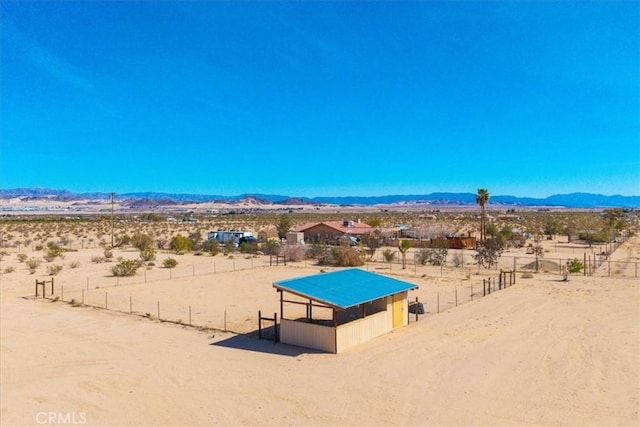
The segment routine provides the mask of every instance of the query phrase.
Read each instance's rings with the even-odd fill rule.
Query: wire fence
[[[214,278],[229,273],[256,270],[275,265],[277,260],[268,256],[251,256],[247,255],[222,258],[191,265],[181,265],[174,268],[148,268],[132,277],[120,277],[97,275],[59,284],[46,290],[47,297],[78,305],[103,309],[189,326],[240,333],[258,333],[258,310],[263,309],[268,313],[277,311],[277,298],[273,297],[273,288],[259,290],[261,307],[242,304],[243,292],[255,299],[255,285],[248,276],[245,289],[233,289],[233,301],[221,301],[217,294],[218,287],[227,285]],[[638,261],[612,261],[608,252],[585,252],[562,258],[552,258],[515,255],[502,256],[491,270],[477,265],[474,250],[449,250],[445,264],[440,266],[424,265],[418,262],[417,251],[407,253],[404,264],[400,258],[389,263],[379,260],[367,262],[363,268],[380,273],[408,277],[442,277],[454,282],[452,286],[420,293],[419,303],[423,305],[425,312],[418,317],[433,315],[486,296],[516,284],[516,273],[539,272],[563,275],[568,260],[578,258],[585,263],[584,275],[607,277],[638,277]],[[292,268],[317,266],[312,259],[288,264]],[[176,279],[180,279],[181,286],[175,287]],[[414,321],[414,313],[409,313],[410,320]]]

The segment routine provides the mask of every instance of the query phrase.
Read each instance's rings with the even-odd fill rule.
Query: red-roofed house
[[[304,241],[308,243],[316,243],[318,242],[334,244],[343,236],[351,237],[358,239],[362,236],[374,231],[374,228],[367,224],[356,221],[348,221],[331,221],[307,223],[300,226],[296,227],[294,231],[304,233]]]

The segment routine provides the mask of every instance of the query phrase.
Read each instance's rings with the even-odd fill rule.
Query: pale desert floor
[[[640,400],[640,281],[635,272],[640,254],[640,238],[621,245],[611,258],[629,264],[603,264],[593,277],[573,276],[569,282],[561,282],[559,274],[541,273],[524,280],[518,272],[516,285],[482,298],[482,278],[495,277],[496,271],[410,266],[405,270],[394,264],[390,274],[421,286],[409,295],[426,303],[429,314],[403,328],[335,356],[255,338],[257,309],[269,314],[278,311],[278,297],[271,284],[276,280],[316,273],[321,269],[303,262],[268,268],[268,258],[182,256],[174,272],[157,267],[116,283],[107,273],[109,265],[89,262],[99,249],[66,253],[64,264],[76,259],[81,267],[65,269],[55,277],[58,296],[64,286],[64,300],[86,298],[86,302],[101,308],[108,294],[108,310],[33,298],[35,279],[47,279],[44,268],[30,276],[11,250],[1,267],[15,266],[17,271],[1,276],[0,426],[50,425],[48,417],[71,424],[123,426],[276,425],[639,425]],[[212,329],[193,328],[155,319],[159,301],[163,318],[187,323],[190,307],[194,324]],[[550,244],[545,260],[559,255],[564,245]],[[387,274],[386,264],[376,261],[365,268]],[[564,249],[582,260],[583,249],[573,247]],[[137,252],[124,250],[115,256],[135,257]],[[612,268],[618,277],[608,277]],[[524,252],[510,255],[524,257]]]

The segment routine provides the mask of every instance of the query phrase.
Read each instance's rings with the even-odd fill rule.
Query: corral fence
[[[494,276],[483,278],[481,283],[470,284],[466,286],[457,286],[452,290],[442,291],[438,291],[420,299],[416,296],[414,301],[409,301],[409,305],[408,318],[410,323],[418,320],[422,317],[438,314],[452,308],[490,295],[501,290],[503,290],[516,284],[516,272],[511,270],[500,270],[498,276]]]
[[[496,263],[488,269],[478,264],[475,250],[449,250],[443,263],[439,265],[424,264],[420,262],[420,248],[412,248],[405,254],[404,267],[401,252],[397,249],[393,249],[394,257],[392,261],[381,261],[381,251],[379,250],[374,261],[368,261],[366,267],[382,269],[383,265],[390,272],[401,270],[407,270],[419,274],[421,269],[427,267],[440,269],[440,276],[445,277],[448,270],[457,268],[461,269],[492,270],[508,269],[522,273],[527,272],[537,272],[563,274],[565,268],[568,261],[577,259],[585,265],[581,274],[588,276],[593,276],[619,278],[638,278],[640,274],[640,266],[638,261],[620,261],[610,259],[611,251],[599,251],[594,248],[575,252],[565,257],[553,257],[541,256],[536,259],[534,255],[515,255],[503,254],[498,258]]]
[[[213,275],[255,269],[269,268],[270,260],[268,256],[258,257],[244,257],[224,258],[213,262],[191,265],[183,265],[172,268],[156,268],[141,270],[133,277],[119,277],[99,275],[91,276],[72,282],[56,282],[55,291],[53,287],[53,278],[46,280],[36,280],[36,297],[43,297],[44,286],[43,282],[47,284],[44,297],[69,303],[76,306],[82,306],[130,314],[164,322],[170,322],[187,326],[225,331],[236,333],[259,333],[253,310],[233,305],[213,311],[208,301],[199,300],[196,293],[188,303],[189,298],[180,298],[180,302],[174,298],[152,288],[136,286],[154,282],[166,284],[173,280],[197,276]],[[270,327],[266,334],[272,334]]]

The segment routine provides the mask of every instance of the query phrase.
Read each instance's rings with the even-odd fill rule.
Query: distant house
[[[408,324],[408,292],[418,288],[418,285],[359,269],[354,268],[277,281],[273,285],[280,294],[280,341],[284,343],[334,353],[340,352]],[[306,305],[306,317],[290,319],[284,312],[284,303],[295,302],[284,298],[285,293],[301,300],[295,303]]]
[[[344,220],[346,221],[331,221],[307,223],[297,227],[293,231],[304,233],[304,241],[307,243],[324,243],[333,244],[339,241],[339,239],[346,236],[347,238],[351,237],[357,240],[361,237],[374,231],[374,228],[367,224],[356,221]]]

